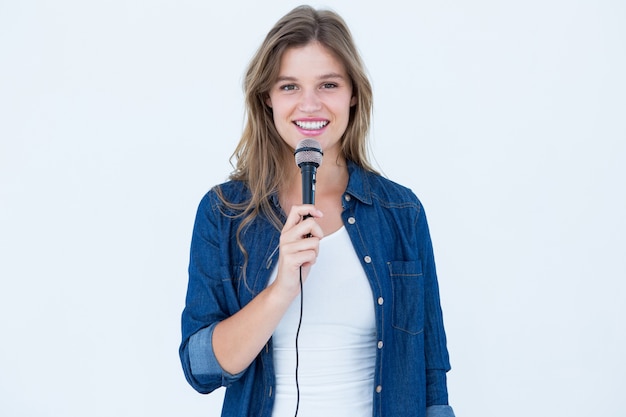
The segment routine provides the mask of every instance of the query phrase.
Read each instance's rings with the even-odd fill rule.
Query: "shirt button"
[[[383,347],[383,341],[379,341],[377,345],[378,347],[378,349],[382,349]]]
[[[349,217],[348,219],[348,223],[352,225],[356,223],[356,219],[353,217]]]
[[[379,385],[376,387],[376,391],[377,393],[381,393],[382,389],[382,387],[383,386]]]
[[[349,201],[351,200],[351,196],[347,194],[344,196],[345,201]]]
[[[365,255],[364,260],[367,264],[371,263],[372,260],[370,256],[366,256]]]
[[[384,301],[383,297],[379,297],[377,301],[379,305],[383,305]]]

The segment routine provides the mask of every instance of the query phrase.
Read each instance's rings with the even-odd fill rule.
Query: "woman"
[[[186,304],[182,319],[181,359],[188,382],[202,394],[226,385],[222,416],[386,416],[454,416],[447,399],[446,372],[450,370],[431,243],[423,207],[411,191],[378,175],[368,162],[366,141],[372,106],[372,90],[348,29],[337,14],[304,6],[292,10],[274,26],[250,63],[244,83],[247,109],[246,127],[234,155],[237,164],[229,182],[212,189],[200,202],[193,233]],[[315,205],[302,205],[301,175],[294,161],[294,150],[303,138],[315,138],[323,149],[324,161],[317,171]]]

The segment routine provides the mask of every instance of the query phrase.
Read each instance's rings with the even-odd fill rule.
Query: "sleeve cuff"
[[[200,330],[191,336],[189,342],[189,358],[191,371],[194,377],[200,380],[217,375],[221,377],[223,386],[227,386],[238,379],[245,371],[235,375],[229,373],[222,369],[214,353],[212,345],[212,338],[214,329],[217,324],[216,322],[208,327]]]
[[[453,409],[448,405],[435,405],[427,407],[426,412],[426,417],[455,417]]]

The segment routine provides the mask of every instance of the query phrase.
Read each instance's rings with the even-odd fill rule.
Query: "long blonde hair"
[[[339,15],[329,10],[317,10],[309,6],[299,6],[280,19],[270,31],[249,64],[244,81],[246,112],[246,124],[240,140],[231,158],[236,162],[230,179],[244,182],[250,190],[251,198],[240,204],[233,204],[219,194],[224,204],[238,213],[243,219],[237,231],[237,240],[242,251],[246,252],[240,240],[241,231],[259,214],[263,214],[280,231],[283,223],[272,206],[270,196],[278,191],[280,186],[285,183],[288,172],[292,172],[290,164],[294,164],[294,160],[286,160],[286,155],[292,155],[293,151],[281,138],[274,124],[272,110],[266,103],[270,91],[278,76],[282,55],[289,48],[303,46],[315,41],[329,49],[344,65],[351,81],[356,104],[351,108],[349,123],[341,141],[343,157],[370,171],[375,172],[368,159],[367,139],[372,111],[372,89],[363,64],[347,25]]]

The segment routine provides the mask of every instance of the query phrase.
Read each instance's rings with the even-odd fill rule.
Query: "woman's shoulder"
[[[230,180],[223,183],[214,186],[209,190],[208,194],[215,194],[223,196],[226,200],[232,203],[240,203],[249,199],[249,189],[244,181],[236,180]]]
[[[244,203],[248,200],[250,195],[248,188],[243,181],[230,180],[223,183],[215,185],[205,193],[200,203],[201,208],[202,207],[215,209],[218,208],[223,211],[226,207],[233,207]]]
[[[369,186],[372,198],[389,202],[399,204],[409,204],[418,206],[421,206],[421,202],[412,189],[406,186],[388,178],[378,173],[368,171],[364,171],[364,175]]]

